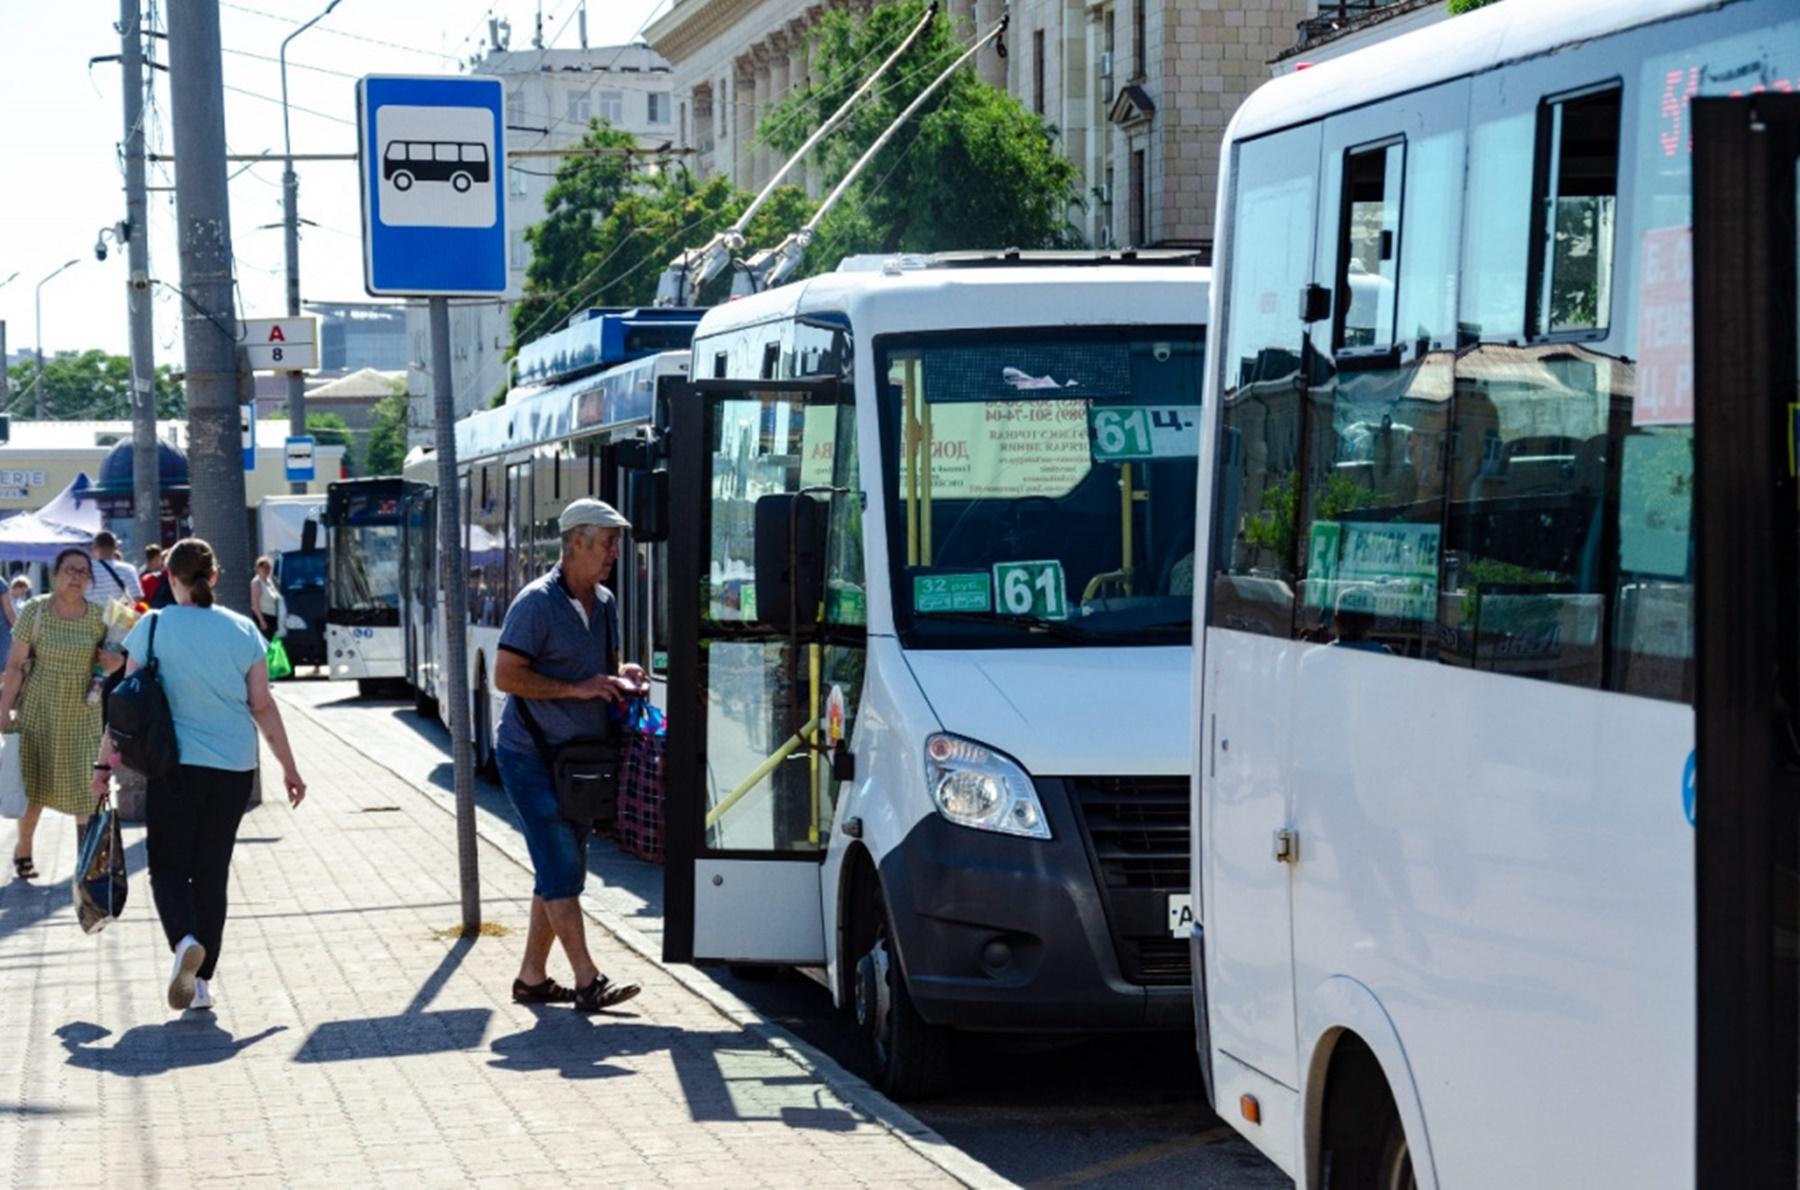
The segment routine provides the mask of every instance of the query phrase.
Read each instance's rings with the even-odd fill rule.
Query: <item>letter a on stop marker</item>
[[[268,342],[285,342],[285,337],[279,324],[271,325]]]

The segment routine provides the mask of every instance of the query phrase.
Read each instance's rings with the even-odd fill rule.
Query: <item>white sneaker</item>
[[[170,1009],[179,1011],[187,1009],[194,1002],[196,991],[196,972],[205,960],[205,948],[189,934],[176,947],[167,998]]]
[[[198,978],[194,979],[194,995],[189,1007],[196,1010],[213,1010],[214,1002],[210,992],[209,982],[205,979]]]

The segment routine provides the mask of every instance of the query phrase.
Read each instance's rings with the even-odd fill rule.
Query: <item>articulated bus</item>
[[[694,335],[692,379],[670,396],[667,819],[664,956],[667,961],[786,965],[820,972],[839,1006],[857,1015],[883,1092],[906,1099],[941,1089],[958,1031],[1071,1033],[1189,1028],[1188,750],[1195,493],[1207,275],[1195,261],[993,257],[865,260],[710,310]]]
[[[1796,725],[1795,196],[1800,117],[1800,10],[1789,0],[1510,0],[1264,85],[1234,117],[1224,150],[1203,435],[1194,748],[1197,920],[1191,931],[1202,1068],[1216,1110],[1305,1187],[1791,1186],[1795,1183]]]
[[[556,562],[561,547],[557,519],[567,502],[588,495],[624,505],[631,476],[648,472],[659,388],[687,376],[688,354],[663,348],[687,344],[700,315],[694,310],[601,311],[525,348],[518,361],[520,384],[502,406],[465,417],[456,426],[469,620],[466,626],[473,750],[478,767],[492,771],[494,736],[505,699],[491,681],[502,619],[513,597]],[[436,712],[444,688],[437,660],[445,656],[436,544],[436,501],[426,484],[436,484],[436,456],[429,450],[413,451],[403,473],[418,485],[404,516],[412,564],[406,573],[405,671],[421,713]],[[651,671],[654,697],[661,702],[666,631],[660,593],[666,553],[651,526],[640,526],[630,539],[611,583],[620,610],[624,655]]]
[[[327,535],[327,572],[326,651],[329,677],[333,680],[354,680],[364,695],[385,684],[404,679],[402,636],[401,575],[406,544],[402,529],[403,509],[414,486],[398,477],[338,481],[329,485],[322,523]]]

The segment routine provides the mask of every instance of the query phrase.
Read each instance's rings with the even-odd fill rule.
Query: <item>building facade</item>
[[[1083,204],[1070,217],[1096,247],[1209,245],[1211,239],[1220,140],[1231,115],[1245,96],[1271,74],[1270,62],[1294,46],[1300,24],[1318,13],[1319,0],[1011,0],[1007,58],[984,51],[975,67],[986,82],[1006,89],[1055,128],[1061,150],[1081,168]],[[781,162],[754,135],[764,115],[787,95],[808,85],[811,71],[810,30],[830,6],[867,11],[868,0],[679,0],[645,34],[670,63],[678,121],[702,174],[721,173],[747,189],[765,182]],[[1006,9],[1001,0],[950,0],[944,9],[965,43],[992,27]],[[805,166],[798,180],[816,190],[819,179]]]
[[[451,305],[452,385],[458,417],[484,407],[507,386],[512,304],[521,296],[530,254],[524,229],[544,219],[547,193],[563,160],[554,152],[576,146],[596,119],[637,135],[640,145],[651,148],[683,142],[674,109],[669,65],[646,45],[578,49],[508,49],[503,45],[472,65],[472,74],[498,76],[505,86],[508,151],[547,155],[509,156],[506,175],[509,248],[509,286],[503,298]],[[407,368],[411,437],[422,442],[433,424],[428,311],[424,302],[413,302],[406,310]]]

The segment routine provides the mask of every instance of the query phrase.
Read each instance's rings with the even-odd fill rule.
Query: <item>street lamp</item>
[[[291,32],[281,43],[279,52],[284,142],[284,170],[282,182],[284,207],[287,315],[296,318],[301,313],[300,298],[297,199],[298,182],[294,169],[289,118],[286,54],[289,43],[331,13],[342,0],[331,0],[323,11]],[[303,436],[306,432],[304,404],[304,375],[291,369],[286,375],[287,400],[291,436]],[[293,483],[290,490],[295,494],[303,494],[309,489],[306,483]]]
[[[44,360],[42,342],[41,293],[44,285],[62,272],[78,263],[78,258],[72,258],[46,276],[37,283],[34,302],[36,372],[33,379],[34,401],[34,415],[37,420],[44,420],[44,390],[43,386]]]

